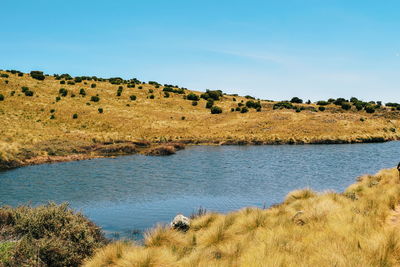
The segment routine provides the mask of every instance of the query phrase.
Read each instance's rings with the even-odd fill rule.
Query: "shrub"
[[[44,80],[45,79],[45,75],[44,77],[43,72],[39,71],[32,71],[31,70],[30,75],[33,79],[41,80]]]
[[[98,111],[100,114],[103,113],[103,108],[98,108]]]
[[[130,88],[134,88],[135,86],[135,84],[133,83],[127,84],[127,87]]]
[[[3,94],[0,94],[0,101],[4,101],[4,99],[5,99]]]
[[[84,89],[85,88],[81,88],[79,92],[80,95],[85,96],[86,96],[86,93]]]
[[[66,83],[65,80],[61,80],[60,83],[61,84],[65,84]]]
[[[212,106],[211,109],[211,114],[218,114],[222,113],[222,109],[220,107],[216,106]]]
[[[358,112],[359,111],[363,109],[363,107],[362,103],[358,102],[354,104]]]
[[[53,113],[50,117],[51,120],[55,119],[55,115]]]
[[[91,97],[90,101],[95,102],[99,102],[100,100],[101,99],[97,96],[91,96]]]
[[[220,90],[208,90],[207,88],[206,93],[201,94],[201,96],[200,97],[206,100],[211,99],[216,100],[216,101],[220,99],[223,95],[222,91]]]
[[[137,99],[136,95],[131,95],[130,97],[130,101],[131,100],[133,101]]]
[[[79,83],[82,82],[82,78],[80,77],[75,77],[74,80],[75,83]]]
[[[170,93],[168,92],[164,92],[164,98],[169,98],[170,97]]]
[[[303,100],[297,97],[293,97],[290,101],[292,103],[296,103],[300,104],[303,103]]]
[[[155,91],[153,89],[149,89],[148,92],[149,93],[153,93]]]
[[[182,115],[181,120],[185,120],[186,119],[184,115],[183,117]]]
[[[247,101],[245,105],[246,105],[247,108],[255,108],[253,109],[261,108],[261,103],[259,102],[255,102],[252,100],[248,100],[250,101]]]
[[[206,104],[206,108],[211,108],[214,104],[214,100],[210,98],[211,99],[208,99]]]
[[[72,118],[75,119],[79,118],[78,117],[78,114],[74,113],[76,114],[73,114]]]
[[[261,107],[259,107],[255,110],[258,112],[261,112]]]
[[[57,102],[61,100],[61,97],[59,96],[57,96],[55,100]]]
[[[241,112],[240,110],[241,113],[246,113],[250,110],[246,107],[241,108]]]
[[[324,106],[320,106],[319,105],[318,110],[323,112],[323,110],[324,112],[326,108]]]
[[[231,112],[234,112],[236,110],[233,108],[231,108]]]
[[[9,78],[9,75],[7,74],[0,74],[0,77],[3,78]]]
[[[54,113],[55,111],[55,109],[51,109],[50,112],[50,113]]]
[[[323,106],[331,104],[330,103],[326,101],[320,100],[322,101],[318,101],[317,104],[318,105]]]
[[[193,93],[189,93],[186,98],[187,100],[198,101],[200,99],[199,96]]]
[[[333,104],[340,106],[345,102],[349,102],[345,99],[343,98],[337,98],[334,102],[333,100]]]
[[[198,104],[198,102],[196,101],[192,101],[192,106],[197,106]]]
[[[11,91],[10,94],[10,96],[14,96],[15,95],[15,91]]]
[[[21,86],[21,91],[24,93],[29,90],[29,88],[25,86],[23,86],[22,88]]]
[[[248,99],[253,99],[254,100],[256,98],[249,95],[246,95],[245,98]]]
[[[366,107],[365,105],[365,111],[368,113],[374,113],[375,112],[375,108],[371,105],[367,105]]]
[[[30,90],[28,90],[24,92],[25,94],[25,96],[33,96],[34,94],[34,92]]]
[[[149,96],[150,99],[154,99],[155,97],[153,94]]]
[[[240,107],[236,107],[235,110],[236,111],[241,111],[241,108]]]
[[[292,103],[291,103],[287,101],[282,101],[280,102],[279,102],[273,105],[273,109],[275,110],[276,109],[280,109],[284,108],[289,109],[293,109],[297,108],[293,106]]]
[[[71,98],[75,97],[76,95],[73,93],[71,93]]]
[[[75,85],[75,82],[73,81],[68,81],[67,84],[70,85]]]
[[[171,86],[169,84],[167,87],[166,85],[163,89],[164,92],[170,92],[180,94],[184,94],[184,89],[182,88],[175,89]]]
[[[94,83],[92,83],[91,86],[91,88],[96,88],[97,85]]]
[[[8,219],[5,221],[0,221],[0,226],[5,234],[18,236],[19,240],[12,252],[12,262],[11,266],[80,266],[84,259],[92,255],[94,251],[104,245],[106,241],[102,233],[100,228],[90,221],[82,214],[76,213],[69,208],[67,204],[58,205],[51,203],[46,205],[33,208],[32,207],[22,206],[13,209],[8,207],[0,208],[0,214],[7,214]]]
[[[65,88],[61,88],[60,90],[59,88],[59,94],[64,97],[67,96],[68,92]]]
[[[235,103],[236,99],[237,98],[232,98],[232,102],[233,100]]]
[[[351,104],[347,102],[343,102],[341,106],[342,109],[346,110],[350,110],[351,108]]]
[[[142,86],[138,86],[138,89],[142,89],[143,87]]]

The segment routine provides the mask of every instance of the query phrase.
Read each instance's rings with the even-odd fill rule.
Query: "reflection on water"
[[[81,211],[109,232],[121,232],[124,236],[133,229],[146,229],[159,222],[168,222],[178,213],[189,215],[201,206],[209,210],[225,212],[248,206],[261,206],[281,202],[289,191],[300,188],[309,187],[319,191],[326,190],[342,191],[355,180],[357,176],[367,173],[374,173],[381,169],[395,166],[400,159],[400,141],[376,144],[279,146],[209,146],[191,147],[172,156],[164,157],[149,157],[138,155],[119,157],[115,159],[97,159],[86,161],[30,166],[0,173],[0,205],[16,205],[29,203],[35,205],[49,201],[62,202],[67,201],[75,208]],[[134,236],[138,232],[130,232]]]

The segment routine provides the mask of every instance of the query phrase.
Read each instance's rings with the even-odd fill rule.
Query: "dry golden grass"
[[[396,169],[380,171],[377,175],[367,175],[362,177],[342,194],[332,192],[316,193],[308,189],[295,191],[289,194],[283,203],[265,210],[253,208],[246,208],[226,215],[218,214],[207,214],[193,220],[189,231],[182,233],[160,226],[146,234],[144,246],[120,242],[113,243],[98,251],[92,259],[88,259],[84,267],[107,266],[395,266],[400,264],[400,223],[387,223],[388,219],[398,214],[394,210],[400,199],[400,183]]]
[[[62,85],[54,77],[49,76],[43,81],[35,80],[25,73],[22,78],[10,73],[10,78],[0,78],[0,94],[5,95],[5,100],[0,102],[0,161],[6,162],[14,160],[21,161],[37,156],[57,155],[61,156],[77,153],[81,147],[106,142],[144,140],[154,143],[166,141],[209,144],[232,143],[303,143],[336,142],[359,142],[371,140],[391,140],[400,138],[400,116],[398,111],[390,111],[384,108],[373,114],[353,110],[346,112],[332,105],[328,106],[325,112],[304,111],[297,113],[293,110],[272,110],[273,102],[261,101],[263,108],[261,113],[251,109],[248,113],[230,112],[231,108],[237,107],[238,102],[248,100],[243,97],[225,96],[215,104],[223,109],[223,114],[211,115],[210,110],[205,108],[206,101],[201,99],[196,107],[191,105],[192,101],[184,100],[180,94],[170,93],[170,98],[165,98],[162,89],[149,84],[142,84],[143,89],[129,88],[125,85],[121,97],[115,96],[119,85],[113,85],[108,82],[85,81],[74,85]],[[66,88],[69,94],[58,102],[54,101],[59,94],[59,88]],[[25,96],[21,91],[21,86],[28,86],[34,93],[33,97]],[[101,100],[96,103],[90,101],[90,97],[98,94]],[[80,88],[84,88],[88,96],[84,97],[79,95]],[[150,89],[154,90],[155,99],[148,99]],[[129,96],[133,94],[137,96],[137,101],[131,101]],[[55,119],[49,119],[54,108]],[[105,111],[101,114],[97,111],[100,106]],[[74,113],[78,114],[78,119],[71,119]],[[90,88],[91,83],[96,83],[96,88]],[[15,90],[15,96],[9,95]],[[72,92],[76,97],[71,97]]]

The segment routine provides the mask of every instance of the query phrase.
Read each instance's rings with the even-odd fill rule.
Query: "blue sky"
[[[249,94],[264,99],[284,100],[296,96],[314,101],[331,97],[347,97],[356,96],[365,100],[400,101],[400,1],[370,1],[366,0],[338,1],[287,0],[277,1],[208,1],[122,1],[73,1],[23,1],[2,0],[0,6],[0,68],[25,71],[42,70],[48,73],[68,73],[72,75],[95,75],[101,77],[119,76],[125,78],[137,78],[144,81],[155,80],[162,83],[171,83],[197,90],[220,89],[229,93]]]

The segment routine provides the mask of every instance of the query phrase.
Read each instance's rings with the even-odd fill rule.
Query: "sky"
[[[109,77],[136,78],[143,81],[157,81],[163,84],[175,84],[195,90],[219,89],[225,92],[253,96],[263,99],[285,100],[294,96],[315,101],[330,98],[355,96],[364,100],[400,102],[400,1],[341,0],[296,0],[266,1],[204,0],[200,1],[160,0],[133,1],[122,0],[104,1],[18,0],[2,0],[0,4],[0,69],[14,69],[22,71],[41,70],[48,74],[68,73],[74,76],[93,75],[105,78]]]

